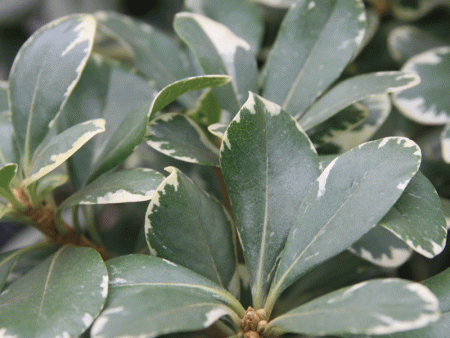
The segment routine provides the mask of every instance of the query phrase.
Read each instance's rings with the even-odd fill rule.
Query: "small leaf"
[[[171,113],[166,113],[151,121],[148,127],[148,132],[146,138],[146,143],[156,150],[164,154],[179,160],[192,163],[215,166],[219,166],[219,151],[195,122],[183,114]]]
[[[222,109],[219,103],[213,94],[212,90],[208,90],[203,93],[197,102],[196,107],[190,110],[188,110],[187,115],[193,120],[200,125],[207,126],[220,121],[221,117]]]
[[[233,226],[231,218],[224,208],[222,204],[197,187],[189,178],[173,167],[165,168],[170,174],[158,188],[151,201],[146,214],[145,223],[146,237],[150,250],[154,254],[186,267],[212,280],[228,290],[238,280],[237,273],[236,241],[233,234]]]
[[[392,333],[420,328],[438,320],[440,315],[437,298],[427,288],[420,284],[398,279],[379,279],[360,283],[331,293],[311,301],[287,313],[276,318],[269,323],[268,330],[277,329],[283,333],[300,333],[314,336],[367,333],[376,335]]]
[[[108,290],[108,277],[106,268],[99,254],[94,249],[65,246],[25,275],[6,288],[0,296],[0,333],[6,337],[56,337],[73,336],[77,337],[87,329],[100,312],[105,302]]]
[[[216,123],[209,126],[208,127],[208,131],[209,131],[214,135],[222,139],[224,139],[223,138],[228,127],[227,125],[220,123]]]
[[[150,200],[157,188],[164,178],[164,176],[156,171],[145,168],[133,168],[105,174],[100,177],[89,184],[83,187],[67,199],[60,205],[60,209],[71,206],[81,204],[100,204],[121,203],[145,201]]]
[[[430,181],[419,171],[411,180],[400,198],[380,222],[380,224],[401,239],[417,252],[428,258],[432,258],[441,253],[445,246],[447,234],[446,222],[441,207],[441,202],[437,193]]]
[[[91,51],[96,27],[95,19],[89,15],[71,15],[54,21],[46,25],[33,34],[21,48],[12,66],[9,83],[9,93],[14,129],[20,151],[25,158],[25,169],[29,169],[30,161],[35,151],[45,138],[79,79]]]
[[[57,188],[66,183],[69,179],[68,175],[57,173],[50,173],[39,180],[36,186],[36,194],[39,199],[43,198]]]
[[[377,224],[396,202],[419,167],[421,158],[420,148],[410,139],[398,137],[392,137],[365,143],[334,159],[324,170],[307,194],[299,208],[294,225],[291,229],[277,270],[269,297],[269,306],[285,288],[314,267],[349,247]]]
[[[365,98],[369,96],[400,91],[419,84],[419,77],[413,73],[392,71],[390,72],[380,72],[360,75],[346,80],[338,84],[325,94],[301,116],[297,118],[299,122],[305,130],[309,130],[332,116],[349,105]]]
[[[393,94],[393,103],[405,116],[421,124],[438,125],[446,124],[450,122],[450,99],[447,94],[450,88],[449,84],[447,80],[450,75],[450,47],[446,46],[432,49],[415,56],[408,60],[401,69],[404,71],[412,72],[420,76],[421,81],[418,86]]]
[[[0,195],[1,195],[7,198],[12,194],[11,188],[10,186],[13,179],[16,173],[18,168],[17,164],[12,163],[8,163],[6,164],[0,165]]]
[[[23,184],[27,185],[41,178],[56,168],[64,162],[78,150],[82,146],[94,136],[99,133],[103,132],[105,129],[105,121],[102,119],[96,119],[76,125],[64,131],[52,139],[49,144],[37,153],[32,165],[31,170],[27,178],[24,180]]]
[[[102,314],[98,317],[91,330],[92,338],[105,338],[122,336],[135,337],[154,337],[165,333],[199,330],[211,325],[221,317],[228,314],[236,320],[236,315],[241,316],[246,312],[237,300],[225,290],[212,281],[167,260],[143,255],[128,255],[109,260],[107,264],[110,277],[110,281],[108,302]]]
[[[345,66],[349,63],[363,39],[365,33],[366,19],[363,2],[359,0],[324,0],[320,1],[296,1],[285,16],[265,68],[264,88],[263,93],[264,97],[279,104],[293,116],[299,116],[339,77]]]
[[[257,67],[255,57],[250,45],[244,40],[236,35],[227,27],[204,16],[192,13],[179,13],[175,15],[174,24],[174,29],[181,38],[192,50],[205,74],[225,74],[231,76],[231,83],[219,88],[215,88],[213,91],[221,106],[225,109],[233,116],[238,112],[249,91],[257,91]]]
[[[254,306],[261,307],[269,287],[276,262],[286,240],[289,230],[295,219],[295,213],[308,190],[320,173],[318,157],[309,139],[292,117],[277,105],[250,92],[249,98],[229,126],[223,140],[220,158],[222,172],[230,197],[236,224],[244,250],[244,255],[251,275]]]

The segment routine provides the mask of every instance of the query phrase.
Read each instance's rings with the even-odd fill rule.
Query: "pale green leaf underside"
[[[163,181],[164,176],[155,170],[144,168],[132,168],[104,174],[89,184],[83,187],[67,199],[60,205],[60,209],[79,204],[102,204],[121,203],[145,201],[150,200],[159,185]]]
[[[279,104],[293,116],[299,116],[337,79],[347,64],[352,58],[363,39],[365,33],[366,17],[362,0],[327,0],[315,1],[303,0],[295,2],[284,18],[264,71],[264,85],[263,96],[268,99]]]
[[[217,137],[218,137],[221,139],[223,139],[225,133],[228,126],[225,124],[219,123],[215,123],[208,126],[208,131],[210,132]]]
[[[339,290],[318,298],[274,319],[269,325],[268,329],[277,327],[283,332],[299,333],[311,335],[320,335],[359,334],[363,333],[372,334],[386,334],[420,328],[438,320],[440,315],[437,298],[427,288],[420,284],[398,279],[382,279],[364,282],[348,287]]]
[[[307,194],[298,210],[297,217],[288,237],[275,277],[269,298],[271,302],[288,286],[312,268],[349,247],[377,224],[396,202],[418,169],[421,159],[420,149],[412,140],[400,137],[392,137],[365,143],[334,159],[324,170]]]
[[[6,288],[0,296],[0,333],[5,337],[34,337],[39,338],[72,336],[77,338],[89,327],[104,305],[108,290],[108,277],[106,268],[99,254],[94,249],[65,246],[25,275]]]
[[[213,91],[221,106],[233,116],[237,113],[243,102],[247,97],[248,91],[257,91],[257,67],[255,57],[250,45],[244,40],[236,35],[227,27],[202,15],[191,13],[179,13],[175,16],[174,25],[175,31],[194,53],[202,69],[205,74],[225,74],[231,76],[231,83],[218,88],[214,88]]]
[[[360,75],[346,80],[338,84],[325,94],[302,115],[297,117],[298,121],[305,130],[309,130],[332,116],[349,105],[365,98],[369,96],[400,91],[419,84],[419,77],[413,73],[392,71],[390,72],[379,72]]]
[[[450,88],[448,81],[450,74],[450,47],[446,46],[432,49],[417,55],[408,60],[402,68],[403,71],[412,72],[420,76],[421,80],[420,84],[415,87],[393,94],[393,102],[398,109],[407,117],[421,124],[438,125],[446,124],[450,122],[450,97],[447,95]]]
[[[151,121],[148,127],[148,132],[146,136],[146,143],[156,150],[164,154],[179,160],[192,163],[215,166],[219,166],[219,150],[207,137],[197,124],[188,117],[182,114],[172,113],[166,113]]]
[[[33,160],[31,170],[24,181],[24,184],[27,185],[41,178],[56,168],[64,162],[93,137],[105,130],[105,121],[102,119],[96,119],[76,125],[64,131],[52,139],[43,149],[38,152]]]
[[[34,152],[45,138],[50,128],[76,84],[80,76],[91,51],[96,27],[95,19],[89,15],[73,15],[58,19],[46,25],[33,34],[21,48],[15,59],[10,75],[9,92],[12,114],[12,119],[19,148],[25,159],[25,166],[29,165]]]
[[[292,117],[277,105],[250,92],[249,98],[229,126],[223,139],[220,158],[222,172],[232,204],[234,217],[244,250],[244,254],[251,278],[255,307],[261,306],[272,278],[276,261],[283,247],[289,230],[295,219],[295,213],[309,188],[320,173],[318,157],[309,139]]]
[[[222,205],[215,199],[200,189],[186,176],[180,171],[173,167],[165,168],[170,174],[159,187],[151,201],[146,214],[145,223],[146,238],[151,252],[161,257],[186,267],[212,280],[226,289],[231,289],[233,283],[237,283],[237,262],[232,220]]]

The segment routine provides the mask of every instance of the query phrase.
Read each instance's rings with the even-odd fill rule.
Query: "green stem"
[[[82,234],[83,231],[79,222],[78,211],[79,213],[79,205],[75,205],[72,209],[72,216],[73,226],[78,234]]]
[[[273,292],[273,290],[272,289],[269,293],[265,303],[264,309],[266,312],[268,317],[270,318],[270,315],[272,311],[277,298],[278,298],[277,292]],[[276,286],[275,287],[276,289]]]
[[[34,182],[27,186],[27,190],[28,194],[29,197],[33,208],[36,208],[39,204],[37,197],[35,192],[36,182]]]
[[[98,231],[97,226],[95,221],[95,217],[93,207],[89,205],[85,205],[85,213],[87,228],[87,230],[93,240],[97,242],[100,246],[105,247],[104,243]]]

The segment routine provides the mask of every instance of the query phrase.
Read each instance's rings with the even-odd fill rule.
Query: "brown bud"
[[[244,333],[245,332],[252,331],[256,331],[258,323],[259,323],[259,317],[255,311],[252,307],[249,307],[246,312],[242,320],[242,325]]]
[[[263,334],[267,326],[268,322],[264,320],[262,320],[258,323],[256,331],[261,334]]]
[[[256,311],[257,315],[259,316],[260,320],[267,320],[268,318],[267,319],[267,314],[265,310],[263,309],[259,309],[257,310]]]
[[[260,338],[259,334],[257,332],[253,331],[249,331],[244,334],[244,338]]]

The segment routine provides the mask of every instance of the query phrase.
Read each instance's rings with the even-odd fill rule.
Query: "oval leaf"
[[[250,92],[249,98],[228,128],[223,139],[220,158],[222,172],[232,204],[233,212],[244,250],[244,255],[251,275],[254,306],[261,307],[269,286],[277,259],[284,245],[289,230],[295,219],[296,211],[311,185],[320,173],[318,157],[309,139],[292,117],[277,105]]]
[[[316,299],[289,312],[276,318],[269,323],[268,330],[277,329],[281,332],[298,333],[321,336],[326,335],[355,334],[362,333],[378,335],[410,330],[420,328],[438,320],[440,315],[437,298],[424,285],[398,279],[383,279],[364,282],[336,291]]]
[[[365,32],[366,18],[363,2],[359,0],[331,0],[311,1],[304,0],[295,2],[285,17],[281,26],[265,70],[263,97],[279,104],[293,116],[299,116],[337,79],[347,64],[352,58],[363,39]]]
[[[148,127],[148,132],[146,138],[146,143],[156,150],[164,154],[179,160],[192,163],[215,166],[219,166],[219,149],[208,139],[206,135],[195,122],[183,114],[171,113],[166,113],[151,121]]]
[[[324,170],[308,193],[299,208],[295,222],[289,234],[275,277],[269,298],[269,308],[280,292],[312,268],[346,249],[376,225],[395,203],[419,168],[421,157],[420,148],[411,140],[399,137],[392,137],[365,143],[334,159]]]
[[[88,328],[100,312],[105,302],[108,290],[108,277],[106,268],[99,254],[94,249],[65,246],[32,270],[5,289],[0,296],[0,333],[5,337],[52,337],[79,336]]]
[[[189,178],[173,167],[165,168],[170,174],[158,188],[147,210],[145,221],[146,238],[150,249],[154,254],[186,267],[214,281],[226,289],[230,289],[238,282],[237,272],[236,243],[233,233],[233,226],[231,218],[219,202],[197,187]]]
[[[407,117],[421,124],[440,125],[450,123],[450,97],[447,95],[450,88],[448,81],[450,74],[450,47],[438,47],[415,56],[408,60],[402,68],[403,71],[414,72],[421,78],[421,82],[418,86],[393,94],[393,102],[398,109]]]
[[[89,15],[72,15],[54,21],[46,25],[33,34],[21,48],[13,64],[9,79],[9,92],[12,114],[12,119],[19,149],[25,157],[25,168],[29,165],[34,152],[43,141],[79,79],[91,51],[96,27],[95,19]]]

